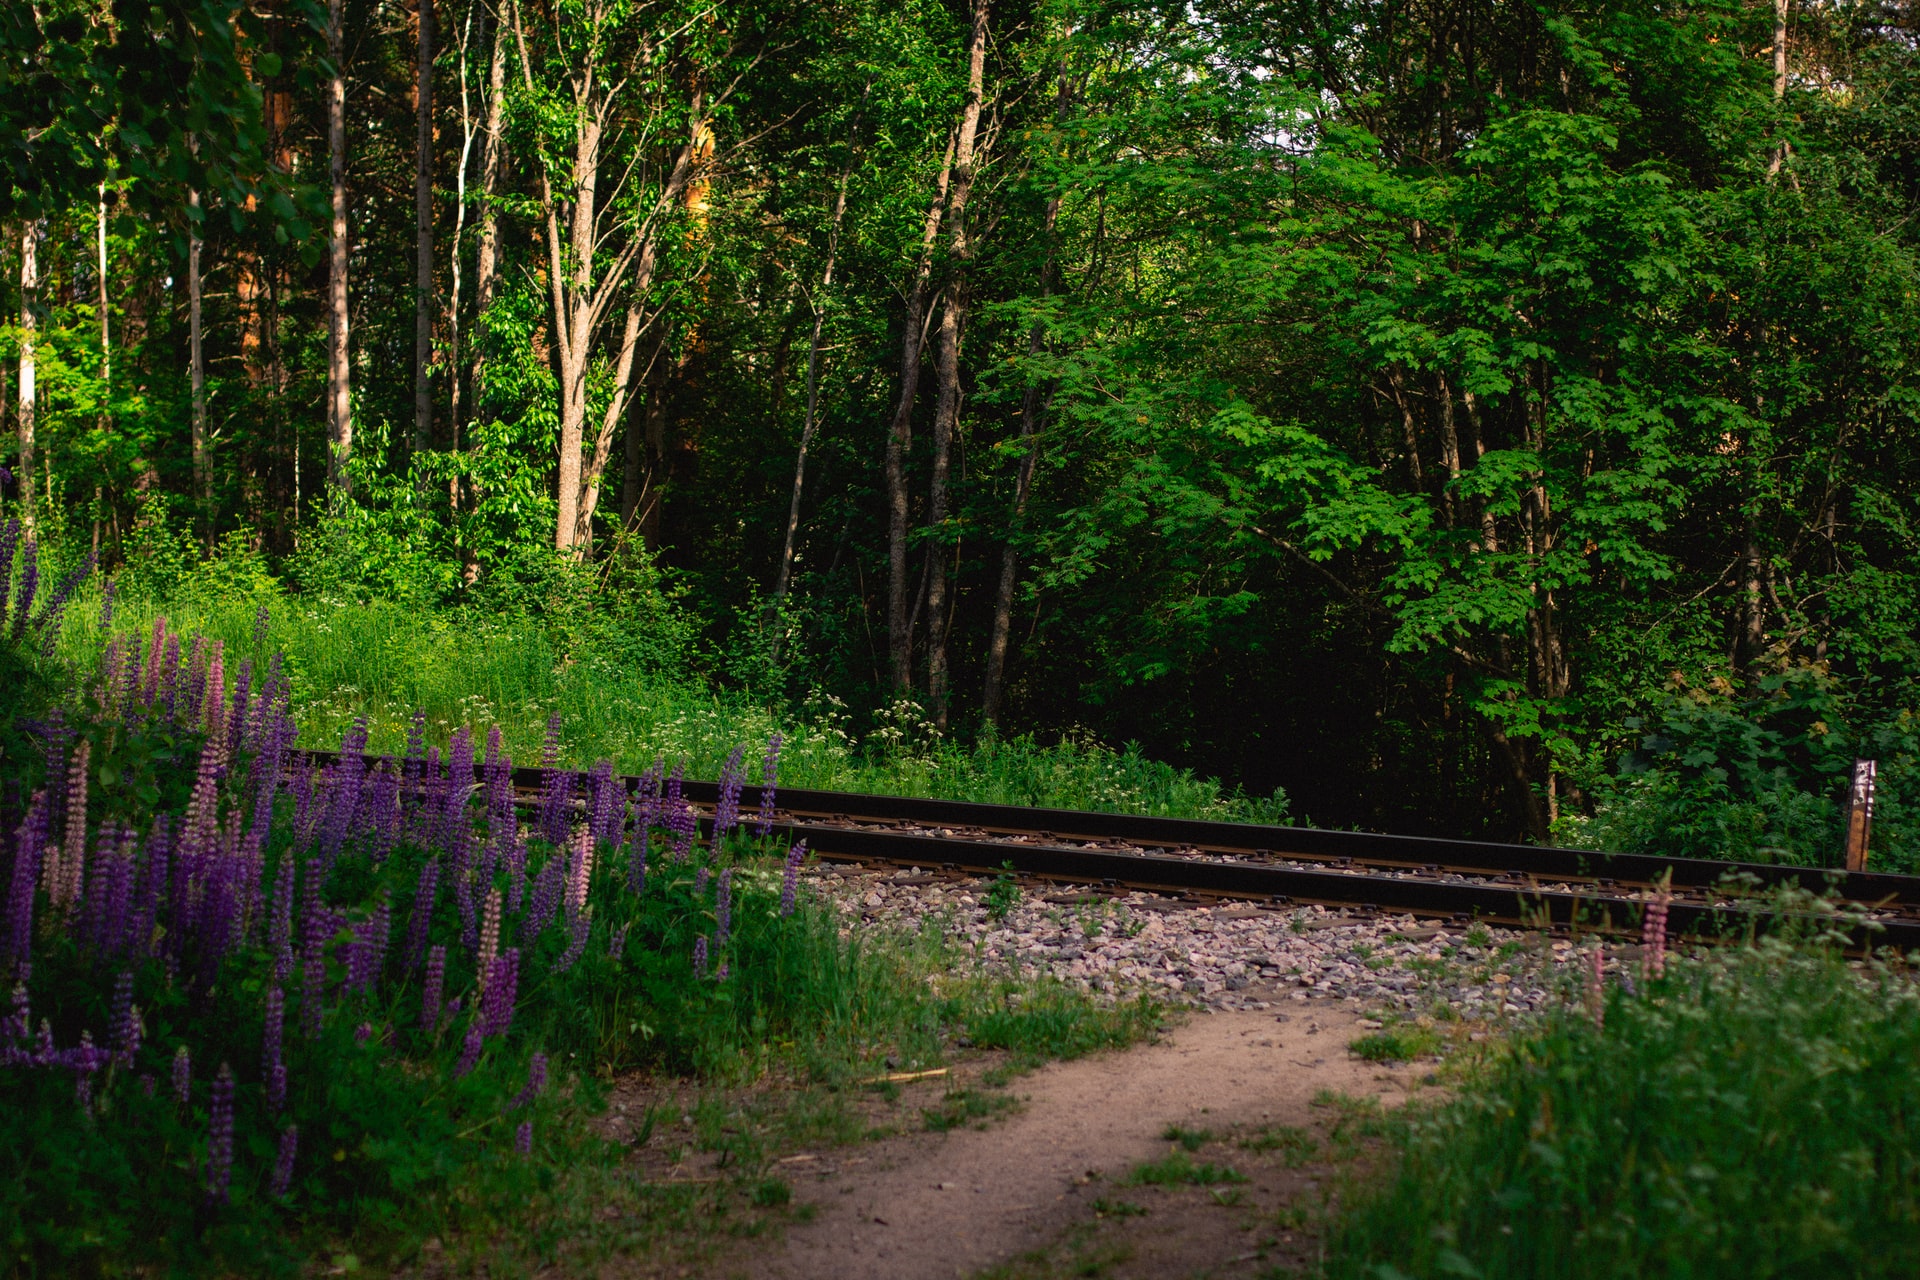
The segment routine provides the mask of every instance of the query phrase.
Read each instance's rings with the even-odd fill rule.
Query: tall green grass
[[[1403,1116],[1386,1180],[1363,1194],[1328,1242],[1330,1276],[1391,1280],[1407,1277],[1619,1277],[1902,1277],[1920,1274],[1920,997],[1904,968],[1851,966],[1830,951],[1765,940],[1676,966],[1644,995],[1612,994],[1602,1028],[1572,1011],[1513,1041],[1444,1106]]]
[[[1145,757],[1133,746],[1115,749],[1076,735],[1046,745],[1029,736],[964,744],[936,734],[910,703],[881,709],[866,735],[856,739],[847,707],[820,695],[791,710],[715,687],[690,672],[654,670],[615,655],[607,644],[527,615],[488,616],[475,611],[441,612],[380,602],[349,603],[273,593],[255,596],[185,593],[170,599],[122,599],[116,606],[115,629],[146,625],[163,613],[175,629],[223,639],[230,671],[243,658],[282,652],[291,671],[302,746],[330,747],[359,715],[369,719],[373,751],[398,753],[415,708],[426,712],[429,740],[444,740],[453,728],[499,726],[516,763],[537,763],[549,715],[561,714],[564,762],[582,766],[607,757],[623,772],[639,772],[658,758],[686,761],[691,776],[713,778],[732,749],[783,735],[780,782],[788,786],[1156,815],[1273,822],[1286,819],[1286,797],[1251,798],[1231,793],[1214,781]],[[87,666],[98,646],[96,596],[77,602],[61,641],[62,653]],[[263,644],[254,643],[255,609],[264,600],[271,619]]]

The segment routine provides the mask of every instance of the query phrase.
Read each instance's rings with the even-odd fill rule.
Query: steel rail
[[[1794,887],[1835,895],[1854,908],[1898,913],[1869,923],[1841,923],[1855,948],[1920,949],[1920,877],[1660,857],[1405,836],[779,788],[776,824],[785,839],[803,839],[816,854],[839,860],[873,861],[992,874],[1003,870],[1069,884],[1387,911],[1531,927],[1572,927],[1619,932],[1636,928],[1643,903],[1627,890],[1664,883],[1678,894],[1669,906],[1669,930],[1712,935],[1764,927],[1765,908],[1714,890],[1728,874],[1743,876],[1750,888]],[[544,787],[548,770],[517,767],[512,778],[523,804]],[[686,780],[681,793],[690,802],[711,807],[718,798],[718,783]],[[745,786],[741,810],[749,821],[760,800],[760,787]],[[316,765],[338,761],[337,752],[298,752]],[[624,774],[615,780],[629,789],[638,779]],[[1175,848],[1201,856],[1171,856]]]

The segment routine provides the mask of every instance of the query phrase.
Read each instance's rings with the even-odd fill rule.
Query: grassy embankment
[[[292,676],[302,745],[333,746],[356,716],[368,718],[373,751],[399,753],[415,708],[426,712],[430,740],[444,740],[454,728],[499,726],[516,763],[537,763],[549,715],[561,715],[563,762],[583,767],[605,757],[621,772],[638,773],[659,758],[685,760],[691,777],[713,778],[736,745],[755,751],[776,731],[784,737],[779,774],[782,785],[1161,815],[1278,822],[1286,816],[1285,798],[1247,798],[1127,748],[1115,749],[1075,737],[1045,746],[1028,737],[965,745],[937,735],[910,708],[886,715],[856,743],[844,708],[825,698],[790,714],[684,676],[653,671],[610,657],[592,643],[568,643],[536,618],[426,612],[385,603],[340,603],[282,596],[269,602],[269,625],[263,644],[253,639],[257,606],[252,600],[122,600],[114,628],[138,630],[163,613],[175,630],[203,633],[226,642],[230,671],[244,658],[282,652]],[[76,607],[61,644],[72,655],[97,647],[93,602]]]

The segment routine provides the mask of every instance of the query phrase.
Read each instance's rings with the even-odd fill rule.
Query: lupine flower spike
[[[758,835],[763,838],[771,833],[775,811],[778,757],[783,743],[782,735],[775,733],[770,739],[763,760],[759,812],[756,830]]]
[[[233,1153],[234,1078],[230,1068],[223,1063],[211,1088],[209,1135],[206,1177],[206,1188],[209,1200],[217,1204],[226,1201],[230,1182]]]
[[[275,1197],[283,1198],[290,1193],[298,1145],[299,1131],[297,1125],[290,1125],[282,1131],[279,1139],[275,1165],[269,1192]]]
[[[1658,896],[1647,904],[1643,920],[1644,976],[1650,981],[1663,975],[1665,966],[1669,899],[1667,891],[1663,888]]]

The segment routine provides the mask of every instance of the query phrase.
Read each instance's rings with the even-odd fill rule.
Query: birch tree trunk
[[[23,229],[21,243],[17,425],[18,433],[18,474],[16,478],[23,521],[30,528],[35,527],[37,516],[33,479],[36,451],[37,396],[36,377],[39,275],[37,261],[38,242],[44,233],[44,220],[26,222]]]
[[[573,97],[571,160],[564,170],[566,200],[556,197],[550,165],[542,165],[540,193],[544,217],[559,392],[560,425],[557,463],[555,548],[579,558],[583,555],[615,429],[630,399],[632,366],[646,297],[658,259],[660,233],[689,183],[699,176],[695,152],[706,156],[708,102],[700,89],[693,90],[687,115],[688,133],[647,208],[638,215],[620,209],[617,197],[636,167],[625,166],[610,192],[598,190],[607,126],[625,82],[604,78],[591,49],[567,73]],[[628,296],[611,400],[595,435],[591,458],[584,457],[592,353],[623,289]],[[531,93],[534,84],[523,13],[515,7],[514,28],[523,79]],[[580,22],[588,30],[613,20],[605,9],[593,6]],[[595,270],[602,250],[611,242],[617,246],[604,272]]]
[[[328,132],[331,187],[331,219],[329,240],[328,335],[328,484],[330,500],[335,506],[352,494],[348,467],[352,450],[352,429],[349,349],[348,267],[344,67],[344,0],[329,0],[327,40],[331,74],[329,83]],[[297,507],[298,461],[295,457]]]
[[[901,379],[886,446],[885,473],[889,506],[888,544],[889,550],[888,613],[889,655],[894,690],[906,692],[912,683],[911,632],[907,598],[907,527],[908,505],[905,472],[906,453],[911,444],[912,411],[917,395],[933,253],[942,221],[952,172],[956,135],[950,134],[923,228],[921,250],[907,300],[902,332]]]
[[[501,141],[503,118],[507,17],[504,11],[496,24],[489,72],[487,116],[482,157],[480,231],[476,257],[474,309],[477,324],[492,303],[497,271],[498,243],[498,220],[494,202],[502,167]],[[471,394],[476,415],[483,400],[485,350],[476,342],[472,363]]]
[[[418,34],[417,46],[415,203],[416,207],[416,254],[414,384],[415,417],[413,443],[415,451],[430,449],[432,438],[431,366],[433,357],[433,217],[432,194],[433,156],[433,80],[434,0],[417,0]]]
[[[948,219],[954,275],[946,291],[936,350],[937,400],[933,423],[933,455],[928,508],[928,691],[935,726],[944,731],[948,723],[948,652],[947,549],[942,531],[948,515],[950,457],[960,409],[960,351],[963,339],[967,298],[967,268],[973,248],[965,216],[976,170],[976,144],[983,96],[985,52],[990,0],[975,0],[969,62],[967,97],[958,137]]]
[[[98,424],[103,439],[110,438],[112,423],[110,400],[112,384],[112,357],[109,307],[106,197],[106,187],[103,181],[98,190],[96,229],[96,306],[100,332],[102,396]],[[97,557],[100,543],[103,487],[96,482],[91,535],[92,551]]]

